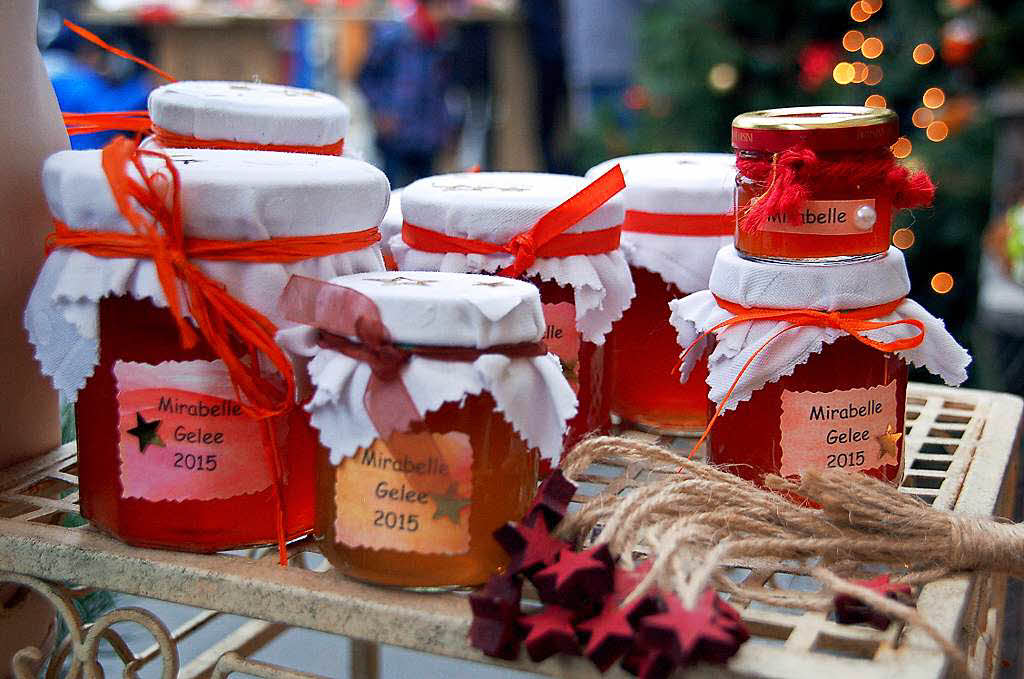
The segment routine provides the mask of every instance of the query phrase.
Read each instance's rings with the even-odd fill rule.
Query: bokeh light
[[[883,4],[882,0],[861,0],[861,6],[868,14],[872,14],[877,13],[881,9]]]
[[[934,119],[934,115],[930,109],[922,107],[920,107],[914,111],[911,120],[915,127],[922,128],[926,128]]]
[[[879,85],[883,78],[883,71],[881,67],[872,63],[868,68],[867,76],[864,81],[864,84],[871,86]]]
[[[864,41],[864,36],[862,32],[858,30],[849,30],[844,36],[842,42],[843,46],[847,51],[854,52],[859,50]]]
[[[878,38],[874,37],[870,37],[865,39],[861,46],[861,53],[867,58],[872,59],[881,55],[884,50],[884,43]]]
[[[867,76],[868,70],[867,66],[863,62],[857,61],[852,64],[854,68],[854,75],[852,83],[863,83]]]
[[[935,121],[930,123],[926,129],[926,135],[928,139],[934,142],[940,142],[946,139],[949,133],[948,125],[942,121]]]
[[[870,18],[870,14],[864,8],[859,0],[853,4],[850,11],[850,15],[853,20],[859,22],[863,22]]]
[[[943,90],[937,87],[931,87],[925,91],[922,97],[922,101],[927,108],[936,109],[942,106],[945,101],[945,94]]]
[[[900,137],[891,147],[892,152],[895,157],[901,159],[907,158],[912,153],[912,144],[907,137]]]
[[[954,285],[954,280],[952,275],[946,272],[938,272],[931,279],[931,287],[937,294],[945,294],[951,291]]]
[[[900,228],[893,233],[892,240],[893,244],[898,248],[902,250],[906,250],[913,246],[916,238],[914,232],[908,228]]]
[[[845,85],[851,83],[855,74],[855,70],[853,65],[847,62],[840,62],[834,67],[833,74],[833,78],[838,84]]]
[[[921,43],[916,46],[913,51],[913,58],[916,63],[922,65],[928,64],[934,59],[935,51],[931,45],[925,43]]]
[[[887,102],[884,96],[877,94],[872,94],[867,97],[864,104],[866,107],[879,108],[883,108],[887,107]]]
[[[710,87],[714,90],[720,92],[726,92],[734,88],[738,81],[739,74],[736,66],[730,63],[723,62],[713,65],[708,73],[708,82]]]

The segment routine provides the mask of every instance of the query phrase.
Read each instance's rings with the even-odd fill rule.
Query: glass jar
[[[573,393],[541,341],[545,326],[537,288],[522,281],[471,274],[409,271],[343,276],[321,285],[295,278],[285,291],[283,305],[290,320],[305,324],[282,334],[293,351],[313,357],[310,376],[316,391],[308,409],[323,446],[317,468],[316,532],[323,553],[341,574],[378,584],[416,588],[440,588],[481,584],[504,567],[508,556],[492,537],[496,528],[523,517],[535,493],[540,455],[550,460],[560,453],[565,422],[574,411]]]
[[[736,167],[732,154],[692,153],[660,153],[627,156],[604,162],[588,171],[586,176],[593,179],[619,163],[627,183],[623,196],[625,215],[622,228],[622,251],[628,262],[637,293],[630,306],[614,325],[607,342],[605,371],[611,388],[611,410],[624,426],[672,436],[699,434],[707,424],[706,362],[702,360],[682,383],[676,369],[680,352],[675,329],[670,325],[670,302],[707,287],[715,252],[731,241],[735,221],[732,214]]]
[[[27,327],[44,369],[76,404],[80,498],[83,515],[101,530],[132,544],[205,553],[274,542],[278,537],[278,506],[283,510],[284,538],[292,539],[312,531],[316,437],[299,406],[264,422],[245,413],[226,365],[198,331],[199,343],[185,350],[176,317],[163,305],[166,294],[150,257],[136,259],[94,251],[74,240],[76,234],[124,237],[135,234],[115,203],[106,173],[107,151],[70,151],[51,156],[44,168],[44,188],[58,224],[57,239],[26,310]],[[338,157],[260,152],[189,149],[169,153],[180,183],[172,182],[161,158],[146,154],[136,157],[158,186],[162,177],[181,200],[185,256],[205,276],[250,309],[234,309],[232,317],[279,325],[283,320],[275,305],[290,273],[332,277],[338,274],[382,269],[373,227],[384,213],[388,185],[382,173],[367,164]],[[199,295],[195,277],[186,284],[172,277],[172,284]],[[190,247],[214,247],[208,261],[196,256]],[[172,228],[164,217],[158,224],[164,235]],[[239,344],[235,349],[245,361],[249,350]],[[312,242],[318,255],[303,255]],[[217,256],[218,241],[225,241],[225,252]],[[77,395],[66,388],[84,382]],[[210,304],[214,324],[219,305]],[[277,479],[284,495],[278,503]],[[140,210],[151,204],[140,198]]]
[[[676,332],[669,322],[671,313],[669,302],[686,296],[675,285],[665,282],[660,275],[638,267],[630,267],[638,295],[614,327],[609,341],[613,390],[611,408],[626,424],[664,434],[684,435],[702,432],[707,423],[708,413],[707,360],[702,358],[682,383],[675,370],[680,354]]]
[[[145,144],[153,148],[196,148],[282,151],[341,156],[350,117],[349,109],[340,99],[322,92],[302,88],[266,83],[214,81],[178,81],[157,88],[149,94],[148,107],[154,133]]]
[[[849,167],[891,157],[890,147],[898,138],[898,120],[896,114],[887,109],[859,107],[817,106],[776,109],[740,114],[732,122],[732,142],[737,158],[735,246],[741,255],[772,260],[848,261],[879,256],[888,250],[893,209],[891,199],[886,190],[884,173],[862,175],[859,181],[814,178],[809,199],[799,208],[798,224],[791,223],[789,215],[766,214],[760,224],[750,225],[749,212],[775,183],[787,181],[784,167],[807,171],[800,160],[787,161],[786,152],[812,151],[819,163],[836,165],[849,162]],[[848,169],[832,173],[847,177],[853,176]]]
[[[787,375],[765,385],[734,409],[722,413],[711,428],[706,456],[711,464],[728,465],[729,471],[760,485],[766,473],[794,476],[807,469],[838,469],[861,472],[897,484],[902,473],[907,379],[907,365],[900,357],[866,346],[853,337],[841,337]]]
[[[589,433],[606,432],[611,426],[610,407],[611,383],[605,371],[609,350],[604,344],[613,323],[627,307],[634,294],[626,260],[619,250],[617,237],[613,245],[592,253],[586,242],[592,236],[603,237],[621,227],[624,213],[623,202],[616,196],[597,203],[597,207],[579,217],[560,235],[574,241],[557,256],[545,256],[543,247],[520,278],[538,286],[546,325],[544,339],[550,351],[560,359],[564,374],[578,396],[579,412],[569,423],[564,446],[569,448]],[[586,189],[588,182],[581,177],[534,173],[495,173],[481,172],[434,176],[417,181],[402,189],[403,239],[392,247],[399,270],[436,270],[495,273],[512,263],[501,247],[526,232],[576,194]],[[469,250],[461,246],[468,240],[475,244]]]
[[[82,515],[98,528],[132,545],[202,552],[210,552],[271,543],[276,539],[276,499],[268,461],[261,453],[259,425],[228,407],[227,412],[193,416],[176,409],[180,406],[198,412],[204,402],[210,412],[225,402],[224,398],[209,399],[181,389],[165,388],[154,404],[128,412],[118,406],[130,393],[119,387],[118,378],[139,365],[162,366],[166,385],[170,371],[179,370],[189,377],[202,375],[204,368],[223,365],[204,341],[192,349],[182,349],[174,317],[165,309],[127,296],[110,296],[100,301],[100,362],[77,398],[76,411]],[[283,463],[285,537],[292,540],[309,532],[313,522],[313,471],[317,442],[305,412],[298,408],[272,421]],[[230,479],[223,485],[211,477],[226,472],[249,477],[243,485]],[[172,479],[194,484],[189,492],[173,488]],[[187,440],[195,432],[208,434],[206,443]],[[155,438],[145,438],[145,427],[152,422]],[[161,482],[146,481],[146,475],[164,476]]]
[[[315,533],[319,538],[321,551],[341,574],[377,584],[418,588],[439,588],[480,584],[507,565],[507,554],[493,538],[493,531],[507,522],[521,519],[533,498],[537,482],[537,456],[496,409],[494,399],[487,393],[468,397],[463,404],[447,403],[404,432],[360,450],[337,466],[331,464],[326,449],[319,454]],[[445,471],[424,474],[379,468],[380,460],[401,450],[423,454],[414,462],[429,465],[429,448],[415,442],[423,436],[434,436],[445,460]],[[352,536],[361,536],[376,546],[355,546],[345,543],[355,541]],[[422,553],[429,544],[432,553]]]

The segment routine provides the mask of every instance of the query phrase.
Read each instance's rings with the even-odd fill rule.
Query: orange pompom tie
[[[889,149],[885,148],[872,152],[817,152],[805,147],[796,147],[774,154],[771,161],[737,157],[739,174],[755,181],[769,183],[766,191],[755,199],[740,213],[739,228],[749,233],[759,231],[770,216],[783,214],[793,223],[799,223],[799,210],[815,195],[846,192],[856,186],[859,194],[877,196],[891,201],[894,210],[929,206],[934,198],[935,186],[925,171],[912,172],[896,160]]]
[[[801,327],[810,326],[829,327],[841,330],[867,346],[882,352],[892,352],[917,348],[925,338],[925,325],[918,319],[902,319],[891,321],[881,321],[873,320],[893,313],[903,303],[904,298],[878,305],[849,310],[827,312],[809,309],[748,308],[714,296],[719,307],[734,315],[701,333],[683,352],[674,372],[679,372],[689,352],[708,336],[721,329],[752,321],[784,321],[787,326],[769,337],[751,355],[741,368],[716,410],[698,441],[694,445],[689,454],[690,459],[705,441],[718,417],[724,409],[742,376],[759,355],[776,339],[786,332]],[[918,331],[912,336],[887,342],[881,342],[867,337],[864,333],[870,331],[899,325],[910,326]]]
[[[450,236],[431,229],[403,222],[402,239],[411,248],[431,253],[495,254],[510,254],[514,256],[513,264],[498,271],[499,275],[513,277],[521,276],[539,258],[556,258],[580,255],[594,255],[613,251],[620,246],[621,226],[589,232],[568,234],[564,232],[595,211],[625,187],[625,181],[619,164],[615,166],[561,204],[544,215],[530,228],[518,234],[502,245],[479,240]]]
[[[281,238],[259,241],[227,241],[185,237],[182,211],[180,177],[171,159],[163,153],[139,149],[136,143],[119,137],[102,149],[102,165],[121,215],[131,225],[133,232],[74,229],[59,221],[47,240],[47,253],[57,248],[73,248],[101,258],[152,259],[170,312],[176,321],[184,348],[193,348],[201,337],[226,365],[240,405],[248,416],[262,423],[264,449],[273,472],[277,512],[277,535],[281,564],[286,564],[281,461],[269,419],[293,409],[295,386],[291,362],[274,340],[277,327],[258,311],[233,297],[221,282],[206,275],[191,259],[228,261],[285,263],[359,250],[380,240],[377,228],[326,236]],[[269,360],[275,374],[268,378],[260,369],[260,354]],[[156,159],[163,165],[154,172],[147,168],[142,159]],[[129,175],[131,169],[142,181]]]

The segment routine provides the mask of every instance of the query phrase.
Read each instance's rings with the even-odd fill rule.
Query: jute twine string
[[[571,480],[590,479],[585,472],[595,462],[606,460],[639,464],[652,471],[649,481],[638,481],[628,492],[599,494],[564,519],[558,530],[562,538],[583,541],[596,535],[595,543],[605,543],[630,568],[639,554],[651,554],[653,565],[631,598],[654,586],[672,588],[688,603],[710,584],[738,600],[806,610],[831,611],[834,594],[849,594],[891,618],[924,630],[965,673],[966,656],[915,609],[847,579],[863,576],[865,564],[892,567],[891,582],[920,586],[951,575],[968,571],[1024,577],[1024,527],[987,517],[965,516],[938,509],[881,481],[863,475],[835,470],[805,472],[798,481],[771,476],[764,481],[769,488],[813,500],[821,509],[802,506],[733,475],[660,446],[617,437],[594,437],[581,442],[563,459],[563,471]],[[820,592],[805,592],[739,584],[728,578],[727,561],[771,559],[779,570],[814,577],[827,588]]]

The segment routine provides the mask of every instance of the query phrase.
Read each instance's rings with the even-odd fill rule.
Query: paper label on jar
[[[868,233],[873,229],[877,217],[874,199],[852,200],[806,201],[800,210],[797,222],[793,222],[787,215],[778,214],[767,216],[761,229],[772,232],[821,235],[854,235]],[[858,210],[863,210],[858,219]]]
[[[861,471],[899,464],[902,432],[897,430],[896,385],[894,381],[882,386],[825,392],[795,391],[784,390],[781,397],[781,475],[792,476],[809,469],[820,470],[831,468]]]
[[[336,504],[335,540],[348,546],[429,554],[459,555],[467,553],[470,545],[473,452],[469,436],[460,432],[442,433],[393,434],[387,444],[379,440],[345,460],[336,468],[335,500]]]
[[[543,312],[546,323],[546,330],[543,339],[549,351],[559,358],[564,375],[575,393],[579,393],[579,356],[581,344],[581,335],[576,326],[575,304],[565,302],[561,303],[543,303]]]
[[[120,474],[123,497],[157,501],[213,500],[260,492],[271,486],[272,478],[262,446],[262,424],[244,414],[235,396],[226,366],[218,361],[163,362],[157,365],[117,361],[113,368],[117,389]],[[279,441],[283,432],[276,426]]]

